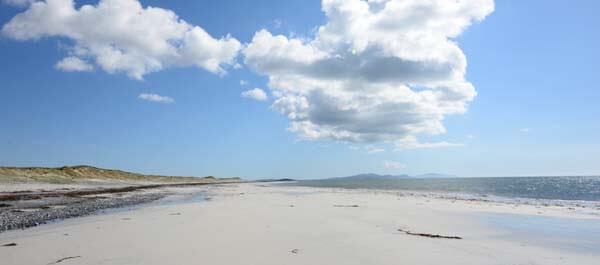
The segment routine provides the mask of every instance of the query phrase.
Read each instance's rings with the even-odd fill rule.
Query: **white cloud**
[[[2,31],[4,35],[17,40],[34,40],[46,37],[63,37],[74,41],[69,57],[92,58],[98,67],[109,73],[123,72],[135,79],[142,79],[145,74],[158,71],[168,67],[184,67],[195,66],[217,74],[226,74],[225,67],[236,65],[235,59],[241,47],[240,42],[228,35],[217,40],[200,27],[192,25],[182,20],[171,10],[153,7],[143,7],[138,0],[100,0],[97,5],[84,5],[76,9],[73,0],[47,0],[32,3],[26,11],[18,14],[2,27]]]
[[[372,154],[376,153],[385,152],[385,149],[383,148],[378,147],[370,145],[368,145],[364,148],[367,150],[367,153]]]
[[[355,150],[360,151],[358,150],[365,151],[366,151],[367,154],[372,154],[384,152],[386,151],[385,148],[380,147],[378,146],[372,145],[368,144],[370,145],[348,145],[348,148],[352,149],[350,150]]]
[[[383,161],[383,166],[387,169],[403,169],[407,167],[406,165],[400,162],[392,161],[388,160],[384,160],[386,161]]]
[[[532,129],[530,128],[521,128],[519,131],[523,133],[527,133],[531,132]]]
[[[9,5],[17,7],[26,7],[30,5],[32,3],[36,1],[37,0],[2,0],[3,3]]]
[[[454,147],[461,147],[465,144],[457,143],[452,143],[444,141],[438,142],[419,142],[416,137],[412,136],[408,136],[394,143],[397,151],[415,149],[437,148]]]
[[[245,86],[249,84],[248,83],[246,80],[240,80],[240,84],[241,86]]]
[[[267,100],[267,95],[262,89],[258,88],[253,88],[255,89],[245,91],[241,93],[242,98],[243,97],[250,98],[260,101],[264,101]]]
[[[162,96],[157,94],[144,94],[146,93],[138,95],[140,96],[137,97],[142,100],[159,103],[167,104],[174,103],[174,99],[170,97],[166,96]]]
[[[68,57],[64,58],[55,65],[55,68],[60,70],[69,72],[78,71],[91,71],[95,68],[94,67],[85,61],[77,57],[69,56],[71,57]]]
[[[337,140],[351,142],[391,142],[402,148],[430,148],[458,145],[446,142],[432,143],[419,143],[416,137],[420,134],[438,135],[446,132],[442,122],[446,115],[465,113],[468,103],[477,95],[474,87],[464,78],[467,64],[465,56],[453,39],[474,22],[483,20],[494,8],[493,0],[443,0],[429,1],[415,0],[397,1],[323,0],[322,8],[327,17],[327,23],[319,27],[313,38],[297,38],[280,35],[275,36],[266,30],[258,31],[243,51],[245,63],[253,70],[270,78],[268,85],[275,99],[272,108],[287,116],[291,120],[290,129],[306,140]]]

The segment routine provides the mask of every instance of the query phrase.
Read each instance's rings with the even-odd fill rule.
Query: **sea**
[[[439,178],[353,177],[312,180],[302,180],[283,185],[352,189],[370,189],[401,194],[457,199],[478,200],[522,204],[568,207],[572,210],[585,208],[600,210],[600,176],[592,176],[570,177],[554,176],[552,177],[495,177],[473,178]],[[599,211],[588,211],[587,218],[575,217],[568,218],[538,215],[527,215],[512,213],[502,213],[480,212],[471,215],[472,219],[487,227],[495,233],[489,237],[503,240],[507,240],[516,244],[546,247],[559,251],[584,253],[588,255],[598,255],[600,251],[600,223],[597,218],[589,218],[600,215]]]
[[[428,179],[406,178],[336,178],[316,180],[300,180],[291,185],[315,187],[325,187],[355,189],[370,189],[446,193],[482,196],[494,196],[508,198],[541,199],[550,200],[583,201],[600,202],[600,176],[552,176],[548,177],[490,177],[468,178],[436,178]]]

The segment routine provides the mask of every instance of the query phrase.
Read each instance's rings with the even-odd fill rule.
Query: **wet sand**
[[[600,223],[600,216],[597,209],[507,204],[490,202],[448,199],[424,196],[402,196],[393,192],[309,188],[259,184],[231,184],[233,185],[196,188],[206,200],[181,200],[176,197],[169,197],[170,203],[162,203],[130,210],[119,210],[100,215],[88,216],[16,231],[0,233],[0,259],[8,264],[176,264],[596,264],[600,257],[600,246],[578,236],[598,227],[576,226],[582,219]],[[499,220],[503,224],[515,221],[498,218],[492,215],[514,215],[520,218],[539,217],[572,221],[571,233],[553,234],[552,230],[541,230],[528,236],[529,230],[495,224],[489,220]],[[543,240],[532,240],[555,235],[578,243],[565,248],[562,244],[542,244]],[[188,195],[195,188],[174,188]]]

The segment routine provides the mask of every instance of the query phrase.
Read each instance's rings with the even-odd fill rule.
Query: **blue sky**
[[[311,138],[301,132],[286,129],[296,120],[272,105],[283,88],[269,82],[269,77],[281,77],[278,71],[252,63],[251,57],[262,63],[266,58],[241,50],[232,63],[223,58],[223,73],[189,65],[168,67],[144,74],[140,81],[123,70],[110,73],[96,64],[93,71],[64,71],[55,67],[56,63],[73,52],[74,38],[62,36],[45,36],[38,39],[19,40],[5,32],[0,39],[0,166],[55,166],[84,164],[155,174],[258,178],[316,178],[342,176],[366,172],[392,174],[440,172],[464,176],[563,175],[600,174],[600,107],[600,88],[596,80],[600,58],[600,38],[594,31],[600,20],[595,12],[600,6],[596,1],[511,1],[497,0],[493,11],[480,21],[475,21],[454,39],[466,57],[468,64],[464,78],[474,86],[477,96],[470,100],[465,113],[445,114],[442,121],[446,132],[437,134],[415,133],[421,143],[452,143],[432,148],[399,148],[398,140],[414,134],[379,135],[373,140],[356,129],[357,140],[320,135]],[[188,24],[200,27],[217,40],[228,34],[242,45],[252,44],[256,32],[265,29],[272,35],[282,34],[289,39],[311,40],[316,38],[316,29],[329,21],[319,1],[155,1],[142,1],[143,7],[152,6],[172,11]],[[0,22],[3,26],[29,7],[17,7],[5,3],[0,8]],[[260,87],[269,97],[263,101],[241,96],[241,92]],[[140,99],[140,94],[154,94],[172,98],[174,102],[167,104]],[[352,128],[363,126],[364,120],[354,117]],[[75,1],[78,7],[84,4],[96,5],[99,1]],[[361,58],[369,60],[367,48]]]

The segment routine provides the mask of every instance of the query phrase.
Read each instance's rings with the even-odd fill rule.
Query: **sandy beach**
[[[0,0],[0,265],[572,265],[600,265],[600,86],[597,78],[600,67],[600,36],[593,33],[600,23],[600,1],[401,0],[165,1],[133,0]]]
[[[587,229],[595,229],[594,223],[600,223],[599,209],[550,206],[520,205],[464,200],[453,200],[428,196],[406,196],[391,192],[298,187],[256,183],[219,185],[203,187],[174,188],[188,195],[172,196],[146,206],[113,210],[100,214],[61,221],[22,230],[16,230],[0,233],[0,250],[1,264],[226,264],[596,264],[600,258],[600,245],[592,238],[586,238]],[[563,237],[560,225],[536,232],[535,222],[529,221],[538,219],[585,225],[576,226]],[[513,221],[516,225],[533,224],[533,228],[505,226]],[[502,218],[502,226],[493,222]],[[188,194],[203,194],[193,198]]]

